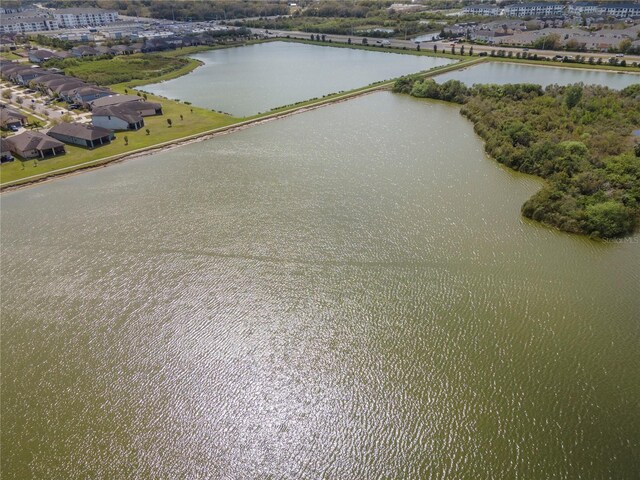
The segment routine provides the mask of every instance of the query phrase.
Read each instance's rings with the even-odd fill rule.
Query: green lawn
[[[149,81],[158,77],[183,68],[189,64],[188,59],[164,56],[159,54],[135,54],[131,55],[121,55],[110,59],[90,60],[80,60],[71,58],[60,61],[66,75],[73,76],[90,83],[95,83],[99,85],[106,85],[140,79]]]
[[[69,145],[65,145],[67,153],[62,156],[54,157],[39,161],[27,160],[23,162],[18,160],[4,164],[0,168],[0,183],[4,183],[35,175],[41,174],[62,168],[81,164],[85,162],[117,155],[221,127],[237,123],[240,119],[222,114],[149,95],[147,100],[162,103],[164,115],[145,118],[145,127],[137,131],[116,132],[116,138],[111,144],[93,149],[88,149]],[[172,127],[168,127],[167,119],[172,119]],[[123,87],[115,87],[115,91],[123,91]],[[128,136],[128,146],[124,141],[124,136]],[[150,129],[150,135],[146,135],[145,128]],[[179,119],[182,114],[183,120]]]

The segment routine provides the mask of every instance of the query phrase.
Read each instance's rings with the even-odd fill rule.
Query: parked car
[[[19,128],[15,125],[9,125],[9,129],[14,132],[18,132],[19,130]]]
[[[0,162],[3,163],[10,162],[14,161],[14,157],[9,153],[6,154],[1,156],[0,158]]]

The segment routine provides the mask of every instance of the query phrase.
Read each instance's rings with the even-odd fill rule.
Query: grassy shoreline
[[[397,79],[390,79],[347,91],[329,94],[324,96],[274,108],[266,112],[242,118],[208,110],[178,101],[162,98],[146,93],[148,100],[163,103],[164,116],[145,118],[145,128],[137,131],[118,132],[114,141],[109,145],[92,150],[70,145],[66,146],[67,154],[42,161],[26,160],[3,164],[0,170],[0,192],[60,175],[66,175],[74,171],[103,165],[130,157],[147,154],[172,145],[207,137],[238,127],[244,127],[263,121],[286,116],[381,89],[390,88]],[[366,45],[314,41],[301,39],[274,38],[244,42],[244,45],[276,41],[284,41],[340,48],[352,48],[379,52],[449,58],[458,62],[417,73],[425,78],[468,67],[488,61],[520,63],[560,68],[588,68],[594,70],[613,69],[608,65],[559,64],[525,59],[453,55],[414,50],[392,49]],[[114,92],[123,93],[147,85],[186,75],[202,64],[198,59],[187,58],[189,63],[181,68],[151,79],[141,79],[109,85]],[[228,45],[187,47],[162,54],[173,57],[185,57],[202,52],[239,46],[239,44]],[[168,126],[167,119],[172,119],[172,127]],[[636,71],[627,67],[626,71]],[[151,133],[146,133],[147,127]]]

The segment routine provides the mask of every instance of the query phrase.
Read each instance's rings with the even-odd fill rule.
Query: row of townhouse
[[[539,2],[537,3],[520,3],[505,6],[503,10],[496,5],[485,4],[471,5],[463,8],[463,12],[470,15],[489,16],[498,16],[503,12],[506,17],[546,17],[559,16],[565,13],[565,5],[560,3]],[[629,3],[615,4],[613,3],[601,4],[589,2],[576,2],[566,7],[566,13],[574,15],[589,14],[607,16],[618,18],[640,17],[640,4],[636,3]]]
[[[92,27],[103,26],[118,21],[118,15],[116,11],[105,10],[97,8],[68,8],[49,11],[47,10],[29,10],[6,14],[2,16],[0,23],[0,33],[7,34],[25,34],[33,32],[85,27]]]

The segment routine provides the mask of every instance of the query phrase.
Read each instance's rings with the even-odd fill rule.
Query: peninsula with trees
[[[522,205],[523,216],[567,232],[583,234],[598,238],[614,238],[632,234],[640,222],[640,146],[635,139],[640,133],[640,83],[618,91],[603,86],[575,84],[568,86],[551,85],[546,88],[531,84],[466,86],[459,81],[450,80],[441,84],[419,76],[407,76],[396,81],[393,91],[421,98],[429,98],[462,104],[461,114],[473,122],[476,132],[485,142],[485,151],[497,161],[517,171],[538,176],[546,180],[546,185]]]

